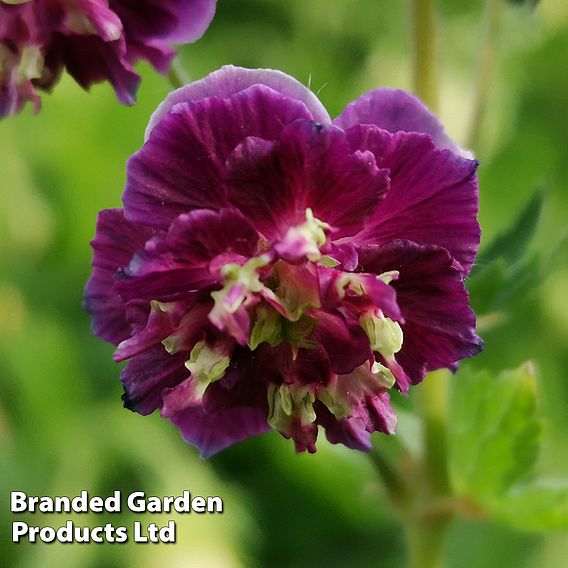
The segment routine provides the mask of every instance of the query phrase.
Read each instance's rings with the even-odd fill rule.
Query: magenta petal
[[[372,447],[370,434],[377,431],[387,434],[395,434],[397,418],[392,408],[388,392],[383,391],[377,394],[367,394],[353,407],[351,417],[338,419],[321,403],[317,403],[317,422],[324,427],[328,441],[333,444],[340,443],[350,448],[365,451],[370,451]]]
[[[126,0],[110,0],[111,7],[125,24],[125,32],[128,42],[145,42],[156,38],[163,42],[188,43],[194,42],[201,37],[211,22],[215,12],[216,0],[144,0],[140,2],[134,2]]]
[[[478,208],[477,162],[465,159],[447,150],[437,150],[428,136],[412,133],[391,134],[372,126],[355,126],[347,132],[354,148],[369,150],[374,153],[380,166],[390,169],[391,186],[385,198],[368,220],[365,229],[355,238],[358,243],[376,243],[399,239],[408,239],[420,244],[431,244],[446,248],[468,273],[475,258],[480,238],[480,228],[476,217]]]
[[[150,414],[162,405],[162,393],[164,389],[176,386],[187,377],[189,373],[184,364],[188,357],[188,353],[169,354],[160,343],[131,358],[121,373],[121,378],[125,391],[123,398],[124,404],[126,408],[144,415]]]
[[[166,74],[170,67],[172,61],[176,55],[176,51],[167,44],[159,41],[147,41],[143,43],[131,43],[128,45],[127,58],[129,62],[133,63],[139,60],[147,60],[159,73]]]
[[[140,43],[157,38],[162,39],[168,39],[178,24],[177,5],[180,0],[144,0],[136,2],[129,0],[109,0],[112,9],[123,23],[128,43]]]
[[[259,435],[271,430],[266,421],[266,411],[254,408],[235,408],[213,412],[209,414],[199,407],[189,407],[171,417],[171,421],[180,431],[185,441],[198,448],[203,458],[207,458],[232,445],[242,441],[251,436]]]
[[[397,361],[395,358],[389,360],[385,360],[381,355],[379,361],[389,368],[393,375],[396,381],[396,385],[400,390],[403,394],[408,395],[411,384],[411,379],[401,365]]]
[[[81,0],[79,9],[83,12],[82,17],[86,19],[92,28],[95,35],[105,42],[111,42],[123,35],[123,24],[115,11],[109,7],[107,2],[102,2],[99,0]],[[73,29],[69,22],[73,19],[71,15],[73,8],[71,8],[68,20],[64,19],[60,26],[60,31],[69,35],[76,33]],[[84,33],[80,35],[92,35]]]
[[[235,311],[231,311],[227,305],[230,305],[230,297],[226,297],[222,302],[223,310],[221,314],[217,314],[214,312],[209,313],[209,319],[218,329],[236,340],[240,345],[245,346],[248,342],[250,338],[250,331],[251,323],[249,314],[246,308],[242,305]],[[237,290],[235,290],[235,295],[237,294]]]
[[[397,422],[397,417],[392,407],[389,394],[386,390],[376,395],[367,395],[363,404],[364,410],[360,411],[359,416],[366,416],[363,420],[366,424],[367,431],[372,432],[379,431],[388,434],[395,434]]]
[[[342,268],[347,271],[354,271],[358,264],[358,258],[357,247],[352,243],[346,243],[338,245],[334,243],[331,243],[328,249],[324,251],[330,257],[340,263]]]
[[[348,105],[344,110],[332,123],[344,130],[360,124],[374,125],[393,134],[398,131],[424,133],[430,135],[437,148],[451,150],[467,158],[472,158],[471,153],[462,149],[447,135],[437,116],[428,109],[419,98],[405,91],[389,88],[379,88],[363,95]]]
[[[303,104],[309,113],[308,118],[329,124],[330,120],[328,113],[314,93],[294,78],[280,71],[264,69],[249,69],[227,65],[200,80],[187,85],[171,93],[159,106],[152,116],[146,130],[146,139],[148,139],[152,130],[174,106],[180,103],[194,102],[213,97],[228,98],[253,86],[265,86],[280,94],[282,99],[294,100]]]
[[[255,352],[259,360],[250,358],[250,351],[246,348],[236,347],[231,356],[231,364],[221,379],[209,385],[203,396],[202,403],[204,410],[208,413],[213,413],[222,410],[241,407],[253,407],[263,410],[265,417],[268,411],[267,390],[266,379],[270,372],[264,362],[268,358],[264,352],[266,346],[261,346]]]
[[[173,3],[176,7],[176,12],[178,19],[175,29],[169,34],[167,39],[176,43],[191,43],[201,38],[213,19],[216,7],[216,0],[182,0]]]
[[[337,128],[310,121],[299,120],[285,128],[279,141],[272,146],[264,140],[249,138],[236,148],[229,160],[227,169],[228,197],[232,204],[244,212],[257,229],[267,238],[283,238],[290,227],[300,225],[306,221],[306,209],[310,208],[316,218],[332,226],[334,239],[357,232],[362,227],[363,221],[372,212],[388,188],[385,171],[378,169],[371,153],[351,152],[344,133]]]
[[[19,82],[9,81],[0,81],[0,119],[16,113],[20,112],[27,102],[31,102],[34,107],[34,112],[38,112],[41,107],[41,103],[40,99],[36,93],[35,88],[31,80],[24,80]],[[10,75],[18,73],[15,68]]]
[[[328,312],[338,308],[349,313],[356,318],[367,312],[374,312],[375,308],[380,310],[389,318],[398,321],[402,319],[394,288],[370,274],[354,274],[353,276],[364,291],[363,295],[352,292],[349,288],[345,289],[345,285],[340,285],[341,281],[345,274],[339,270],[319,267],[318,272],[320,291],[320,297],[322,305]]]
[[[402,321],[403,319],[397,300],[395,289],[391,286],[379,280],[373,275],[362,274],[359,278],[365,292],[363,296],[351,294],[348,290],[346,293],[345,303],[353,313],[359,317],[364,313],[374,313],[377,308],[386,316],[395,321]]]
[[[348,374],[371,357],[370,345],[368,337],[357,321],[339,315],[328,313],[319,310],[311,315],[317,320],[317,325],[310,338],[322,346],[328,356],[332,371],[337,374]]]
[[[90,245],[94,248],[93,263],[93,272],[86,286],[84,302],[85,309],[90,312],[93,318],[92,325],[94,334],[115,345],[129,336],[131,331],[126,317],[125,306],[122,300],[113,289],[115,275],[118,269],[127,265],[135,252],[143,248],[146,241],[154,233],[147,228],[125,220],[122,211],[118,209],[110,209],[101,211],[98,218],[95,238]]]
[[[175,342],[175,351],[183,351],[189,354],[194,345],[202,338],[204,326],[207,322],[207,316],[211,308],[212,302],[208,301],[191,305],[186,302],[177,302],[164,305],[153,303],[149,314],[147,315],[145,325],[133,325],[132,336],[120,343],[113,357],[115,361],[122,361],[130,358],[160,343],[167,338]],[[140,314],[133,315],[129,313],[129,322],[136,317],[136,324],[142,319]]]
[[[468,295],[464,285],[462,273],[447,251],[437,247],[420,245],[407,241],[396,241],[383,245],[369,246],[360,250],[360,261],[365,270],[381,272],[395,270],[400,272],[399,278],[391,284],[397,291],[397,301],[404,318],[402,328],[404,335],[402,350],[396,354],[396,360],[404,370],[413,384],[419,383],[427,372],[442,368],[454,369],[459,360],[473,356],[481,350],[482,341],[475,333],[475,316],[468,304]]]
[[[307,451],[310,453],[315,453],[317,449],[316,445],[318,430],[316,423],[305,424],[301,424],[299,420],[295,420],[291,426],[290,432],[280,432],[285,438],[289,439],[291,438],[294,442],[296,452],[301,453]]]
[[[124,361],[159,343],[174,331],[174,326],[170,314],[160,309],[151,309],[145,328],[139,331],[129,338],[120,343],[113,357],[115,361]]]
[[[365,425],[362,419],[358,417],[347,418],[339,420],[322,404],[318,402],[317,411],[318,423],[324,428],[326,437],[329,442],[333,444],[342,444],[349,448],[364,451],[370,451],[372,448],[370,433],[366,430]]]
[[[53,58],[63,61],[68,73],[85,89],[89,89],[92,84],[108,79],[114,88],[118,99],[125,104],[135,104],[136,94],[141,78],[134,70],[126,58],[125,45],[122,40],[106,42],[96,35],[80,35],[74,34],[66,36],[61,35],[52,44],[49,51],[46,55],[46,62]]]
[[[180,412],[188,408],[200,405],[201,397],[196,387],[196,382],[193,376],[190,376],[172,388],[164,389],[162,393],[162,405],[160,413],[162,418],[171,418]]]
[[[217,277],[210,271],[210,263],[217,255],[226,254],[248,258],[253,255],[258,238],[257,234],[238,211],[226,209],[217,212],[205,209],[199,209],[179,216],[172,224],[167,234],[148,241],[144,250],[135,256],[117,283],[116,288],[124,299],[139,299],[168,301],[175,298],[196,292],[217,282]]]
[[[267,139],[277,138],[286,124],[301,118],[310,117],[304,103],[289,99],[265,86],[256,85],[225,100],[215,97],[191,103],[179,104],[162,118],[143,147],[129,159],[127,170],[127,181],[123,199],[127,218],[164,229],[181,213],[198,208],[216,209],[226,205],[223,178],[226,159],[236,146],[247,136],[256,136]]]

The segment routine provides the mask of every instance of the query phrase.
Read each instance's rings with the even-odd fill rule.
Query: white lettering
[[[11,512],[15,513],[22,512],[26,511],[27,507],[27,497],[26,493],[17,491],[13,491],[11,494]]]
[[[104,505],[103,500],[101,497],[95,496],[90,499],[89,506],[91,512],[96,513],[100,513],[103,511],[103,507]]]
[[[153,496],[149,496],[147,500],[147,506],[146,510],[151,513],[157,513],[162,511],[162,503],[160,499],[160,498]]]
[[[104,539],[99,535],[103,532],[103,528],[99,526],[92,529],[91,534],[91,538],[93,542],[100,543],[104,542]]]
[[[39,534],[40,538],[43,542],[48,543],[52,542],[56,537],[56,531],[51,527],[47,526],[42,528],[41,529]]]
[[[191,504],[193,510],[197,513],[204,513],[205,511],[205,505],[206,503],[204,498],[200,496],[197,496],[192,499]]]
[[[221,498],[217,496],[207,497],[207,512],[212,513],[214,512],[221,513],[223,512],[223,502]]]
[[[116,490],[113,495],[108,497],[105,501],[105,508],[107,512],[114,512],[118,513],[121,509],[121,500],[120,491]]]
[[[127,505],[129,509],[133,512],[145,512],[145,503],[144,499],[145,495],[144,492],[135,492],[130,494],[127,500]]]
[[[167,526],[162,527],[159,532],[159,538],[161,542],[166,543],[176,543],[176,527],[175,522],[172,520],[168,522]]]
[[[28,531],[28,525],[24,522],[14,522],[12,525],[12,542],[19,542],[21,536],[25,535]]]
[[[177,497],[174,501],[173,506],[176,512],[181,513],[189,513],[191,510],[190,497],[192,496],[188,490],[184,490],[182,496]]]
[[[148,537],[142,535],[142,526],[140,522],[135,520],[134,525],[134,542],[148,543]]]

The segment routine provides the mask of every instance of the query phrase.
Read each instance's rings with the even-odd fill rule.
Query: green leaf
[[[478,262],[474,267],[471,274],[471,278],[473,278],[494,260],[503,259],[510,265],[520,260],[526,251],[535,232],[542,209],[544,198],[543,191],[539,189],[521,212],[511,227],[506,231],[497,237],[484,249],[479,253]]]
[[[476,273],[476,276],[468,280],[468,288],[470,295],[472,307],[476,313],[487,313],[495,308],[495,299],[503,289],[506,276],[506,262],[502,259],[498,259],[491,262]]]
[[[568,480],[563,479],[559,480],[541,480],[528,484],[516,486],[503,498],[490,504],[489,508],[493,517],[511,526],[524,530],[535,532],[564,529],[568,528]]]
[[[478,272],[475,278],[468,282],[468,288],[473,309],[477,314],[486,314],[502,310],[519,298],[534,290],[541,282],[546,274],[547,268],[539,253],[535,253],[526,256],[508,268],[504,259],[495,260],[482,270]]]
[[[538,253],[527,254],[527,250],[536,230],[543,205],[544,195],[542,190],[538,190],[509,229],[493,240],[480,254],[467,282],[473,308],[479,314],[486,314],[501,311],[516,299],[531,291],[541,281],[545,268],[541,257]]]
[[[543,263],[539,254],[536,253],[526,256],[508,270],[505,280],[500,289],[493,299],[492,306],[493,309],[500,309],[508,303],[536,288],[535,287],[543,280]]]
[[[454,487],[458,493],[471,496],[481,502],[506,493],[512,486],[530,473],[537,459],[541,430],[537,410],[535,373],[532,364],[527,363],[516,370],[503,372],[495,379],[487,373],[474,373],[462,372],[452,382],[449,442],[450,454],[450,470]]]

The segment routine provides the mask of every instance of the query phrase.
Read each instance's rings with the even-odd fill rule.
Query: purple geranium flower
[[[148,60],[160,73],[166,73],[175,54],[171,43],[188,43],[196,40],[204,33],[212,19],[215,9],[216,0],[107,0],[0,0],[0,118],[20,111],[27,101],[31,101],[38,110],[40,103],[35,88],[50,91],[64,67],[84,89],[95,83],[106,79],[112,84],[120,101],[127,104],[133,104],[140,79],[132,65],[140,59]]]
[[[481,347],[464,284],[479,244],[477,164],[447,137],[438,121],[416,97],[399,90],[379,89],[360,97],[332,122],[316,95],[292,78],[278,71],[225,67],[202,80],[173,92],[151,117],[144,146],[128,160],[124,208],[101,211],[94,241],[94,270],[86,289],[86,308],[92,313],[94,333],[117,346],[116,361],[130,360],[122,373],[125,406],[144,415],[158,409],[179,428],[184,438],[208,456],[247,437],[273,428],[295,441],[297,451],[315,451],[318,425],[323,426],[329,441],[368,451],[372,432],[394,433],[397,418],[390,405],[389,390],[394,387],[405,393],[431,370],[456,367],[458,360],[478,353]]]

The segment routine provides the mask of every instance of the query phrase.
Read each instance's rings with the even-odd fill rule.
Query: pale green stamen
[[[380,274],[376,276],[377,279],[385,283],[385,284],[389,284],[394,280],[398,279],[399,275],[400,275],[399,271],[395,270],[391,270],[393,271],[388,271]]]
[[[252,329],[248,345],[251,350],[255,350],[261,343],[265,342],[273,346],[277,345],[283,340],[282,321],[280,314],[272,308],[264,306],[259,306],[256,311],[257,318]]]
[[[402,347],[403,341],[403,333],[400,324],[381,314],[378,315],[367,313],[360,317],[359,322],[368,336],[371,344],[371,349],[378,352],[388,360],[392,360],[395,354],[399,352]]]
[[[252,258],[242,266],[234,263],[230,263],[222,267],[221,272],[225,285],[221,290],[212,292],[210,296],[214,299],[215,304],[211,312],[211,317],[215,319],[222,319],[222,313],[235,313],[246,299],[247,295],[251,293],[257,293],[263,290],[264,286],[259,277],[258,269],[269,264],[270,260],[267,254]],[[242,290],[232,298],[231,302],[227,302],[226,299],[233,290],[233,287],[238,285],[242,286]]]
[[[293,419],[298,419],[302,425],[312,424],[316,419],[316,415],[313,405],[315,398],[313,393],[308,387],[299,387],[284,384],[279,386],[271,384],[268,389],[268,402],[269,406],[268,421],[270,426],[279,431],[288,432]]]
[[[190,371],[192,376],[195,380],[196,388],[196,394],[201,397],[210,384],[222,378],[230,363],[230,357],[220,348],[216,346],[211,347],[204,342],[206,341],[200,341],[195,345],[190,354],[190,358],[185,364],[186,368]]]
[[[395,377],[389,368],[385,366],[378,362],[375,362],[372,367],[371,371],[373,375],[385,388],[389,389],[393,387],[396,381]]]

